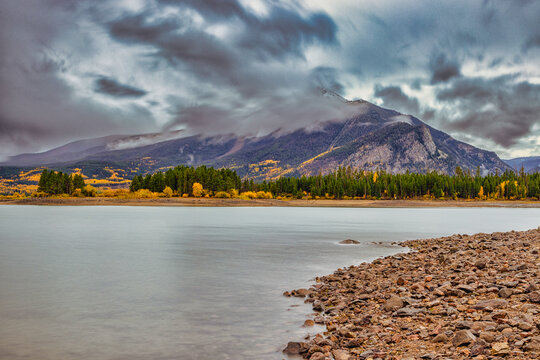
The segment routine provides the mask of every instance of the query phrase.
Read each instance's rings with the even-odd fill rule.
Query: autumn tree
[[[164,196],[168,198],[171,198],[173,194],[173,190],[168,186],[167,185],[163,191]]]
[[[203,187],[200,183],[196,182],[192,184],[192,192],[195,197],[201,197],[203,193]]]

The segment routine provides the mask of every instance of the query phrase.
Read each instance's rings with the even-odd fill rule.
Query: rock
[[[324,353],[320,352],[315,352],[308,358],[311,360],[330,360],[330,357],[326,356]]]
[[[471,286],[463,284],[461,284],[457,286],[458,291],[459,290],[461,290],[467,293],[472,293],[474,290],[475,289]]]
[[[498,293],[499,297],[504,298],[508,298],[513,294],[513,290],[509,288],[505,287],[498,291]]]
[[[341,350],[335,349],[336,350],[332,350],[332,355],[333,355],[335,360],[349,360],[349,352],[345,350]]]
[[[449,340],[445,333],[441,334],[438,334],[438,335],[434,337],[432,341],[435,343],[445,343]]]
[[[458,347],[458,346],[467,345],[475,341],[476,337],[474,336],[470,330],[461,330],[456,332],[452,340],[452,342],[453,346]]]
[[[374,297],[373,296],[372,294],[363,293],[365,294],[360,294],[355,298],[356,300],[350,303],[353,304],[354,304],[360,301],[362,302],[370,299]]]
[[[304,321],[303,327],[311,327],[315,325],[315,322],[313,320],[307,319],[309,320],[305,320],[305,323]]]
[[[478,269],[484,269],[486,266],[487,262],[484,260],[479,260],[475,263],[475,267]]]
[[[490,299],[486,300],[483,300],[479,301],[474,305],[471,307],[474,309],[479,310],[496,309],[505,307],[509,304],[506,300],[500,299]]]
[[[343,240],[338,243],[340,244],[360,244],[360,241],[351,239],[345,239],[347,240]]]
[[[492,343],[493,342],[495,338],[495,334],[491,332],[481,332],[479,336],[480,338],[488,343]]]
[[[401,277],[399,277],[396,282],[397,285],[399,286],[403,286],[405,284],[405,280]]]
[[[470,351],[470,355],[474,357],[485,354],[486,350],[487,343],[481,339],[476,341],[472,344]]]
[[[399,309],[392,314],[393,316],[398,317],[407,317],[414,316],[421,313],[425,312],[425,308],[419,308],[405,307],[400,309]]]
[[[526,322],[522,322],[518,323],[518,328],[524,331],[530,331],[534,328],[533,325]]]
[[[404,306],[404,302],[402,298],[397,296],[392,296],[391,298],[386,301],[383,307],[385,311],[393,311],[401,308]]]
[[[509,354],[510,348],[507,342],[497,342],[499,343],[495,343],[492,345],[491,354],[497,356]]]
[[[310,347],[307,353],[309,354],[307,355],[311,355],[318,352],[324,352],[324,350],[321,346],[317,345],[314,345]]]
[[[448,306],[445,310],[447,316],[451,316],[455,314],[457,314],[460,312],[457,309],[451,306]]]
[[[355,339],[348,341],[345,345],[345,347],[349,348],[353,348],[360,347],[363,345],[363,341],[360,339]]]
[[[540,342],[538,341],[533,341],[528,343],[523,346],[523,350],[528,351],[540,351]]]
[[[301,288],[302,289],[293,290],[292,295],[296,297],[304,297],[310,294],[311,292],[311,291],[307,289]]]
[[[529,294],[529,301],[533,303],[540,303],[540,292],[538,291],[534,291]]]
[[[455,325],[457,329],[470,329],[474,326],[474,322],[470,321],[458,321]]]
[[[361,359],[362,358],[365,359],[371,357],[374,353],[374,351],[370,349],[368,350],[367,350],[363,352],[359,355]]]
[[[283,352],[284,353],[288,355],[296,355],[300,354],[302,348],[302,344],[298,342],[289,342]]]
[[[316,300],[313,304],[313,309],[314,311],[321,312],[325,310],[323,303],[320,301]]]

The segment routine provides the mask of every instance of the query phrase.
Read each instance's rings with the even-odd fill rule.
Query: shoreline
[[[332,274],[316,278],[316,283],[308,289],[297,289],[283,294],[302,298],[313,307],[313,318],[305,321],[304,326],[322,325],[326,327],[325,332],[299,342],[290,341],[283,352],[288,355],[294,355],[313,360],[392,359],[398,360],[427,359],[540,359],[540,227],[529,231],[466,235],[454,235],[446,237],[405,241],[396,244],[411,250],[338,270]]]
[[[257,199],[248,200],[240,199],[196,198],[166,198],[144,199],[127,199],[95,197],[91,198],[34,198],[12,199],[0,199],[0,205],[27,205],[50,206],[166,206],[189,207],[319,207],[368,208],[411,208],[434,207],[473,207],[540,208],[540,201],[516,200],[499,201],[483,200],[321,200],[295,200]]]

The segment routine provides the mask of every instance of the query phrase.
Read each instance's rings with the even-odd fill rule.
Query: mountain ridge
[[[113,135],[99,138],[76,141],[42,153],[17,155],[1,165],[20,166],[46,166],[63,169],[88,168],[105,165],[123,170],[128,178],[137,173],[152,172],[178,165],[205,165],[235,169],[242,176],[248,176],[257,180],[271,179],[282,176],[294,176],[324,174],[334,171],[337,167],[346,166],[366,170],[383,170],[389,172],[421,172],[436,171],[451,174],[457,166],[473,170],[479,167],[483,173],[509,170],[510,166],[505,163],[493,152],[480,149],[455,139],[443,132],[432,127],[413,116],[402,114],[394,110],[383,108],[365,101],[350,101],[335,97],[356,113],[344,119],[331,120],[309,129],[299,129],[287,132],[279,130],[264,136],[240,136],[232,134],[205,136],[201,134],[191,135],[181,132],[132,135],[125,136]]]
[[[540,172],[540,156],[530,156],[528,157],[521,157],[510,159],[503,159],[504,162],[513,168],[517,171],[520,171],[523,166],[524,171],[529,173]]]

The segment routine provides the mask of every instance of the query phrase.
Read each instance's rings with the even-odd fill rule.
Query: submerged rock
[[[360,241],[351,239],[345,239],[347,240],[343,240],[338,243],[340,244],[360,244]]]
[[[283,352],[284,353],[288,355],[299,355],[301,352],[303,347],[301,342],[289,342]]]

